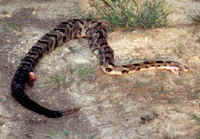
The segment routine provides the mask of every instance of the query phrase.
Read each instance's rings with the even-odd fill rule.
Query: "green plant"
[[[164,6],[165,6],[163,1],[157,1],[152,2],[146,1],[143,6],[143,8],[141,12],[139,13],[138,24],[140,24],[142,27],[147,28],[158,27],[163,26],[167,24],[167,17],[169,13],[164,10]]]
[[[198,10],[194,11],[194,15],[191,15],[191,17],[192,21],[196,24],[200,24],[200,11],[196,11]]]
[[[50,81],[48,81],[48,83],[58,85],[56,86],[60,86],[66,84],[66,77],[61,75],[56,75],[58,74],[54,75],[50,77]]]
[[[88,74],[90,71],[90,67],[83,67],[78,70],[77,71],[78,76],[82,79],[87,75],[88,75]]]
[[[106,20],[110,23],[115,27],[124,27],[129,30],[133,30],[137,27],[150,28],[158,27],[167,25],[167,16],[169,15],[169,11],[165,9],[166,5],[164,1],[162,0],[150,0],[152,1],[146,0],[146,1],[142,3],[140,1],[140,3],[135,0],[102,0],[104,4],[103,5],[97,2],[95,6],[97,10],[96,14],[90,14],[91,19],[92,18],[102,18]]]
[[[199,124],[200,122],[200,116],[198,116],[194,114],[192,115],[192,119],[198,122]]]

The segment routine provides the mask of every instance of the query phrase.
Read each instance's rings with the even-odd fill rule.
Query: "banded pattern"
[[[105,73],[112,75],[121,75],[126,74],[133,73],[137,71],[152,69],[166,69],[173,72],[188,71],[187,67],[177,62],[171,61],[149,61],[128,65],[116,66],[114,63],[114,53],[112,49],[107,42],[107,24],[104,22],[87,19],[73,19],[63,22],[58,25],[48,33],[41,37],[32,47],[21,61],[13,78],[11,84],[11,88],[12,96],[23,106],[28,109],[37,113],[45,116],[49,118],[56,118],[73,113],[79,110],[80,108],[68,109],[61,111],[57,111],[48,109],[40,105],[34,101],[29,98],[24,91],[26,82],[29,85],[33,85],[35,78],[34,71],[33,73],[34,68],[42,57],[47,53],[51,52],[53,50],[57,47],[60,46],[70,40],[82,37],[84,38],[88,38],[90,50],[96,54],[100,62],[100,66]]]

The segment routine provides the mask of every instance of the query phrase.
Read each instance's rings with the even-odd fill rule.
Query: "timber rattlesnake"
[[[56,111],[48,109],[38,104],[29,98],[24,91],[26,82],[27,83],[32,86],[36,77],[33,71],[40,58],[57,47],[61,45],[70,40],[82,37],[88,38],[89,42],[89,46],[92,52],[96,53],[100,63],[100,66],[105,73],[113,75],[119,75],[133,73],[137,71],[146,70],[151,68],[156,69],[164,69],[169,70],[173,72],[188,71],[187,67],[177,62],[171,61],[147,61],[140,63],[133,64],[127,65],[116,66],[114,63],[114,52],[110,47],[107,42],[107,26],[104,22],[87,19],[73,19],[63,22],[58,25],[48,33],[47,33],[38,40],[28,52],[22,60],[12,80],[11,85],[12,96],[24,107],[37,113],[45,116],[51,118],[56,118],[73,113],[79,110],[79,108],[69,109],[62,111]]]

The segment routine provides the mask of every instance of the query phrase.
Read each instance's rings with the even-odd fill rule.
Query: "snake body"
[[[26,83],[30,83],[31,79],[34,78],[33,70],[39,61],[45,54],[50,52],[56,48],[56,47],[61,46],[65,43],[71,40],[78,38],[87,38],[89,42],[89,46],[92,52],[93,52],[97,55],[101,69],[106,73],[112,75],[119,75],[128,74],[143,70],[156,69],[166,69],[172,71],[187,71],[188,69],[187,67],[177,62],[171,61],[148,61],[127,65],[116,66],[114,63],[114,53],[112,49],[107,42],[107,25],[105,22],[88,19],[72,19],[65,22],[62,22],[55,27],[55,28],[51,30],[40,38],[32,47],[21,61],[11,82],[11,89],[12,95],[15,99],[17,101],[23,106],[28,109],[37,113],[45,116],[49,118],[56,118],[61,117],[64,115],[68,115],[75,112],[79,110],[79,108],[69,109],[61,111],[51,110],[40,105],[34,101],[28,96],[26,94],[24,90]]]

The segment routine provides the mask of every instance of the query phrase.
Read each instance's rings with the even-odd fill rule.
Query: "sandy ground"
[[[171,27],[146,30],[138,29],[132,32],[122,32],[117,30],[109,34],[109,43],[114,50],[117,64],[133,63],[151,59],[175,60],[188,66],[190,71],[179,76],[166,71],[155,71],[139,72],[133,75],[123,76],[109,76],[104,74],[99,68],[97,58],[89,51],[87,40],[83,39],[75,40],[71,41],[43,58],[38,65],[35,70],[37,74],[37,80],[33,88],[27,88],[28,95],[42,105],[54,109],[63,109],[69,107],[77,107],[81,106],[81,111],[70,116],[57,119],[49,119],[27,110],[22,107],[10,96],[10,82],[20,60],[24,55],[39,38],[60,22],[72,18],[80,18],[85,16],[83,10],[87,9],[89,5],[86,0],[0,0],[0,110],[0,139],[90,139],[185,139],[198,139],[200,136],[200,89],[199,85],[200,81],[200,26],[191,24],[190,16],[196,13],[200,7],[200,1],[184,0],[167,0],[168,3],[172,5],[174,12],[168,17],[171,22]]]

